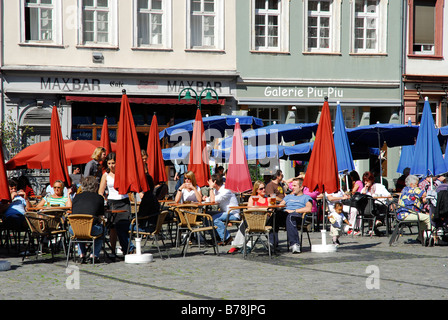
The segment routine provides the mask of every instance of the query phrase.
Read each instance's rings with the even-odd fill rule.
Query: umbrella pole
[[[323,198],[323,215],[322,213],[323,219],[323,227],[321,231],[322,240],[322,244],[314,245],[312,245],[311,250],[313,252],[322,253],[335,252],[337,251],[337,247],[335,245],[326,243],[326,232],[325,215],[327,203],[326,202],[327,198],[326,200],[325,189],[323,192],[324,197]]]

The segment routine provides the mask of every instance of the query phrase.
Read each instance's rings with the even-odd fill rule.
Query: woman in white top
[[[102,176],[98,193],[103,196],[107,187],[107,203],[110,210],[124,210],[124,212],[113,214],[108,214],[108,220],[110,223],[110,242],[112,251],[115,255],[115,251],[117,236],[123,252],[125,254],[128,247],[128,233],[130,225],[130,218],[131,214],[129,198],[127,194],[122,195],[114,188],[115,172],[115,162],[116,156],[113,152],[108,154],[105,160],[107,165],[107,170]]]
[[[184,174],[184,182],[179,188],[176,194],[175,199],[175,203],[196,202],[201,202],[202,198],[200,187],[197,184],[195,176],[192,171],[188,171],[188,172]]]

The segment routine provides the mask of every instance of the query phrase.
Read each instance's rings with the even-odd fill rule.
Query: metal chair
[[[157,220],[155,228],[155,230],[151,232],[143,231],[138,231],[139,235],[143,235],[147,237],[146,240],[151,237],[153,238],[153,243],[155,242],[156,245],[161,258],[162,260],[163,258],[158,242],[159,238],[159,234],[161,233],[163,225],[167,216],[170,212],[166,210],[161,212],[161,213],[157,215]],[[136,230],[134,230],[134,226],[136,222],[134,218],[131,223],[130,230],[132,230],[133,231],[129,231],[130,235],[129,241],[128,248],[127,252],[129,252],[130,243],[131,243],[133,235],[134,235],[138,234]],[[148,216],[144,217],[138,218],[139,223],[141,222],[143,223],[149,219],[151,217]],[[163,238],[161,238],[161,240],[164,246],[166,245],[165,244],[163,240]],[[169,254],[167,250],[165,249],[168,257],[169,259]]]
[[[396,203],[394,207],[394,216],[395,226],[394,230],[391,235],[389,241],[389,246],[390,246],[395,243],[398,239],[403,233],[403,229],[405,226],[409,227],[409,230],[412,230],[411,227],[417,225],[418,231],[417,235],[418,234],[420,234],[420,222],[418,218],[418,212],[404,207],[399,205]],[[402,220],[398,219],[397,209],[399,208],[404,208],[409,214],[413,214],[417,215],[417,221],[410,221]],[[424,240],[421,245],[425,245]]]
[[[36,260],[38,257],[39,252],[42,252],[44,242],[47,241],[50,247],[53,262],[55,249],[54,251],[53,239],[61,235],[65,238],[66,230],[61,227],[62,222],[60,218],[49,216],[42,213],[36,212],[25,212],[25,218],[30,230],[30,238],[28,243],[28,247],[22,259],[22,261],[26,258],[26,253],[31,251],[31,246],[34,245],[34,239],[37,240],[39,249],[36,252]],[[67,254],[65,248],[65,241],[61,244],[63,244],[64,253]]]
[[[181,226],[186,225],[187,236],[186,236],[184,245],[181,253],[185,257],[187,249],[190,244],[190,239],[193,234],[198,234],[202,233],[204,240],[206,233],[211,233],[212,243],[215,254],[219,256],[219,252],[216,237],[215,231],[218,227],[214,226],[212,217],[208,214],[191,211],[184,207],[176,207],[177,211],[180,221],[179,225]],[[204,219],[204,222],[198,221],[198,217]],[[200,240],[198,236],[198,242],[200,247]]]
[[[268,249],[269,257],[272,258],[271,251],[271,246],[269,242],[269,235],[273,230],[272,226],[268,226],[267,223],[271,211],[267,208],[251,208],[243,210],[242,216],[247,225],[245,232],[245,239],[243,247],[243,255],[245,259],[247,256],[247,242],[251,239],[251,248],[255,248],[256,243],[261,240],[264,247]],[[266,241],[263,241],[262,236],[266,237]],[[256,237],[254,242],[254,237]]]
[[[192,227],[196,227],[202,225],[202,221],[197,220],[198,216],[194,215],[189,215],[188,220],[185,220],[184,216],[180,214],[180,210],[187,210],[194,213],[198,213],[202,212],[202,207],[198,206],[199,205],[192,203],[187,204],[181,204],[174,207],[174,212],[176,216],[175,218],[177,222],[176,229],[176,248],[179,247],[181,234],[182,231],[189,231],[188,223]]]
[[[70,248],[76,243],[90,243],[93,249],[95,245],[95,241],[99,238],[104,236],[104,228],[102,234],[94,236],[90,234],[91,232],[94,220],[95,217],[89,214],[72,214],[67,216],[68,222],[72,228],[73,234],[70,238],[68,249],[67,258],[67,266],[68,266],[70,254]],[[95,264],[95,258],[92,253],[92,263]],[[75,250],[73,250],[73,257],[75,261]]]

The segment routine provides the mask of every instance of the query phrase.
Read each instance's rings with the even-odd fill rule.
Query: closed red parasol
[[[209,160],[208,152],[206,142],[204,138],[204,127],[201,112],[198,107],[196,114],[190,146],[190,150],[188,170],[193,172],[195,176],[198,186],[202,187],[208,184],[208,180],[210,179]]]
[[[147,161],[148,167],[148,171],[149,175],[153,178],[155,184],[167,181],[164,162],[161,149],[159,135],[158,124],[156,115],[154,113],[152,120],[148,140],[147,151],[148,157]]]
[[[63,138],[57,108],[58,107],[54,106],[52,112],[51,123],[50,146],[50,184],[53,185],[56,180],[60,180],[64,182],[67,187],[71,186],[71,182],[67,167],[67,160],[65,155],[65,151]]]
[[[2,141],[0,139],[0,201],[11,201],[11,200],[8,181],[7,176],[5,164],[4,162],[3,149]]]
[[[130,192],[146,192],[148,189],[148,184],[146,179],[143,161],[141,155],[141,151],[137,134],[129,103],[128,97],[123,91],[118,128],[116,152],[116,163],[114,188],[121,194],[126,194]]]
[[[247,161],[244,145],[242,137],[242,131],[238,119],[236,120],[235,126],[234,133],[230,155],[229,159],[228,170],[226,176],[226,188],[234,192],[238,192],[240,193],[248,190],[252,188],[252,182]]]
[[[106,155],[112,152],[112,148],[110,139],[108,125],[108,121],[106,117],[105,117],[103,121],[103,125],[101,131],[101,140],[100,138],[101,146],[104,147],[106,150]]]

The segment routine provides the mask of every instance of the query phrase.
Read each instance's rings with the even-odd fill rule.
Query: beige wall
[[[118,49],[95,49],[77,48],[77,32],[76,27],[71,27],[74,15],[69,10],[76,7],[77,0],[63,0],[63,47],[58,47],[27,45],[20,45],[20,1],[4,1],[4,41],[5,45],[4,52],[4,66],[20,66],[29,65],[34,66],[104,68],[157,69],[172,69],[174,73],[189,70],[215,70],[236,71],[235,10],[235,0],[225,0],[225,33],[224,52],[186,52],[186,1],[173,0],[172,11],[172,50],[166,51],[132,50],[132,0],[118,1]],[[92,51],[102,52],[104,56],[104,63],[92,63]]]

